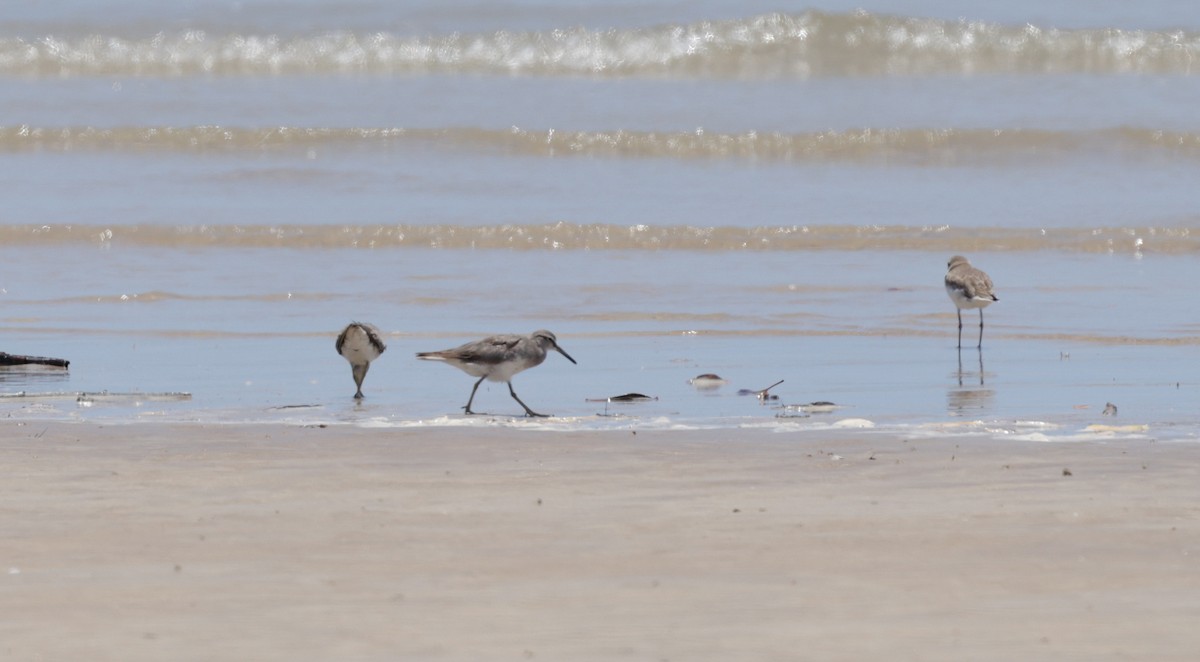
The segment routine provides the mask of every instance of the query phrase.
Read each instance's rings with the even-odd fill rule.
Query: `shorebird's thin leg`
[[[532,410],[518,397],[513,388],[511,382],[507,382],[511,396],[525,409],[527,417],[548,417],[548,415],[537,413]]]
[[[983,386],[985,377],[984,366],[983,358],[981,348],[978,348],[979,367],[980,385]]]
[[[961,349],[961,338],[963,323],[962,325],[961,313],[961,309],[955,309],[958,316],[958,348]]]
[[[983,310],[981,307],[979,311],[980,313],[979,336],[977,347],[979,349],[981,349],[982,342],[982,338],[984,326],[983,314]]]
[[[468,402],[464,408],[466,414],[471,415],[475,413],[471,410],[471,406],[478,387],[486,377],[486,375],[480,378],[474,385]]]
[[[357,387],[357,391],[354,398],[360,400],[364,398],[361,387],[369,368],[369,362],[368,364],[352,365],[352,374]]]
[[[958,350],[958,371],[957,376],[958,380],[958,384],[960,387],[963,386],[963,372],[961,352],[961,346]]]

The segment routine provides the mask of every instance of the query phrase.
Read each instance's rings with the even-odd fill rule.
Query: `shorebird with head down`
[[[576,361],[559,346],[555,335],[547,330],[539,330],[527,335],[511,334],[492,336],[447,350],[417,353],[417,359],[443,361],[478,379],[464,408],[466,414],[474,414],[471,408],[478,386],[485,380],[507,383],[511,396],[524,408],[527,417],[543,417],[548,416],[533,411],[518,397],[511,383],[513,376],[522,371],[540,365],[545,360],[548,350],[555,349],[575,365]]]
[[[947,293],[955,305],[958,318],[958,346],[961,350],[962,321],[960,312],[964,309],[979,309],[980,320],[979,327],[979,337],[977,348],[981,348],[984,323],[982,309],[999,299],[993,293],[993,284],[987,274],[971,265],[967,258],[957,255],[950,258],[944,282]]]
[[[352,322],[338,336],[335,345],[337,352],[351,364],[353,378],[357,388],[354,399],[363,399],[362,384],[369,368],[370,363],[376,359],[386,350],[386,346],[377,328],[371,324]]]

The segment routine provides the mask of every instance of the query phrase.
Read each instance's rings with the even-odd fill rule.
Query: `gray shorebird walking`
[[[353,378],[357,388],[354,399],[363,399],[362,383],[367,373],[371,361],[375,360],[386,350],[386,346],[377,328],[371,324],[352,322],[338,336],[335,345],[337,352],[351,364]]]
[[[999,299],[993,294],[993,284],[987,274],[971,265],[967,258],[957,255],[950,258],[948,265],[948,271],[944,279],[946,291],[956,307],[958,318],[958,346],[961,350],[962,323],[961,314],[962,309],[979,309],[980,320],[979,327],[979,337],[977,348],[981,348],[984,324],[982,309]]]
[[[513,376],[522,371],[540,365],[545,360],[548,350],[555,349],[574,364],[575,360],[558,346],[556,336],[548,330],[539,330],[527,335],[511,334],[492,336],[448,350],[416,353],[418,359],[443,361],[478,379],[473,386],[470,397],[464,408],[466,414],[474,414],[471,406],[478,387],[484,380],[507,383],[511,395],[525,410],[527,417],[543,417],[548,416],[533,411],[518,397],[511,383]]]

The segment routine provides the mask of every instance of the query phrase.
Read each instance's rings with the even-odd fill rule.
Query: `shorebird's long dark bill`
[[[555,349],[574,364],[578,364],[575,360],[560,347],[555,342],[554,349]]]

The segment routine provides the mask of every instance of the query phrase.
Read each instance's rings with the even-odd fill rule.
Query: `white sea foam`
[[[1181,31],[1040,29],[1030,26],[878,15],[863,12],[844,14],[811,11],[797,14],[768,14],[739,19],[605,30],[566,27],[547,31],[463,33],[424,37],[382,32],[333,31],[315,35],[221,34],[192,29],[138,38],[99,34],[78,38],[41,37],[36,39],[0,37],[0,73],[12,76],[125,76],[278,75],[356,73],[412,74],[433,73],[627,77],[801,78],[815,76],[968,74],[991,73],[1192,73],[1194,59],[1200,52],[1200,34]]]

